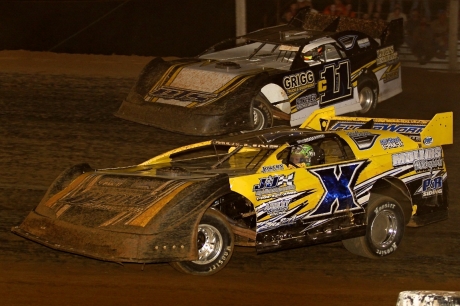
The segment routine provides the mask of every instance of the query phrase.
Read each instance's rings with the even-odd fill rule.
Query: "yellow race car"
[[[212,275],[227,265],[236,245],[255,247],[261,253],[341,240],[349,252],[368,257],[381,257],[395,252],[402,241],[405,226],[420,226],[448,218],[448,198],[447,177],[442,146],[453,142],[453,113],[439,113],[431,120],[415,120],[336,117],[334,107],[314,112],[300,128],[278,127],[185,146],[157,156],[141,164],[129,167],[94,170],[86,164],[77,165],[63,172],[50,187],[42,201],[12,232],[52,248],[107,261],[148,263],[168,262],[180,271],[198,275]]]

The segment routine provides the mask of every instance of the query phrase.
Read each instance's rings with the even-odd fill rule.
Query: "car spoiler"
[[[306,30],[310,30],[326,32],[340,32],[350,30],[360,31],[374,38],[379,39],[382,46],[394,45],[397,49],[404,41],[403,19],[401,18],[387,22],[383,20],[366,20],[341,16],[340,17],[321,14],[309,13],[309,9],[301,9],[289,23],[290,26]]]
[[[335,116],[335,107],[327,107],[329,108],[319,109],[311,114],[300,127],[303,128],[310,128],[323,131],[350,130],[369,128],[369,129],[393,131],[409,137],[420,144],[421,147],[428,147],[453,144],[453,112],[438,113],[430,120],[398,119],[374,118]]]

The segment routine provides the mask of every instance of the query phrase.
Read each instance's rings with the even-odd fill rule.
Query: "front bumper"
[[[32,211],[20,226],[13,227],[12,232],[31,240],[51,248],[58,250],[81,255],[105,261],[120,262],[152,263],[157,262],[184,261],[196,260],[196,243],[191,243],[191,237],[179,237],[171,233],[151,234],[141,234],[111,231],[75,225],[55,219],[51,219],[40,215]]]
[[[227,103],[228,106],[224,109],[222,107],[216,108],[212,106],[206,106],[198,108],[189,108],[161,103],[145,102],[139,95],[131,93],[123,103],[115,114],[119,118],[143,124],[157,127],[169,131],[187,135],[206,136],[222,135],[243,130],[248,130],[252,128],[251,105],[251,95],[245,93],[239,97],[240,103]]]

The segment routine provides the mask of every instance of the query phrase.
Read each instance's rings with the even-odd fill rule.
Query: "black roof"
[[[333,34],[333,32],[327,32],[315,30],[307,30],[287,24],[286,25],[282,25],[258,30],[247,34],[242,37],[249,40],[262,42],[276,44],[286,44],[298,46],[301,46],[306,44],[313,40]]]
[[[379,38],[383,40],[389,35],[402,35],[403,31],[402,26],[402,19],[397,22],[393,21],[389,23],[382,20],[365,20],[358,18],[353,18],[341,16],[340,17],[314,13],[309,13],[309,9],[301,9],[288,24],[266,28],[246,34],[243,37],[251,40],[276,44],[281,44],[304,45],[311,41],[321,37],[330,36],[335,33],[339,33],[347,31],[357,31],[365,34],[373,38]],[[392,33],[387,29],[390,24],[394,24]],[[396,24],[401,22],[401,26]]]

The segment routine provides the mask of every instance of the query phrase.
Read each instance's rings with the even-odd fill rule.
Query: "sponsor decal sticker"
[[[267,202],[265,206],[265,212],[273,217],[284,213],[288,211],[289,206],[290,202],[290,199],[278,199],[280,200],[270,201],[272,202]]]
[[[398,53],[395,51],[393,46],[389,46],[384,48],[377,50],[377,55],[376,64],[379,65],[386,63],[389,64],[398,60]]]
[[[414,195],[418,194],[422,194],[423,199],[424,198],[438,195],[443,193],[443,177],[441,176],[435,176],[422,180],[422,184],[421,185],[414,194]]]
[[[382,81],[383,79],[384,83],[386,83],[395,79],[399,78],[399,69],[392,69],[391,71],[389,67],[381,77]]]
[[[423,142],[425,146],[426,145],[428,146],[431,145],[433,142],[433,138],[431,136],[427,136],[429,137],[424,138]]]
[[[293,216],[289,217],[283,217],[277,218],[274,220],[270,220],[257,225],[257,233],[260,233],[275,229],[284,226],[292,225],[296,223],[297,221],[301,219],[299,216]]]
[[[264,173],[269,172],[280,171],[284,170],[284,165],[282,164],[276,164],[278,165],[263,166],[261,172]]]
[[[279,145],[260,144],[252,144],[250,145],[245,145],[245,147],[261,148],[266,149],[275,149],[279,147]],[[215,140],[213,142],[214,144],[231,146],[234,147],[236,147],[240,145],[240,143],[236,142],[232,142]]]
[[[308,191],[295,193],[276,199],[266,202],[256,208],[257,216],[257,233],[259,233],[275,229],[283,226],[292,225],[302,218],[303,214],[297,215],[297,213],[307,205],[309,201],[304,201],[301,203],[290,207],[290,204],[298,200],[311,193],[313,191]],[[267,215],[271,218],[266,219]]]
[[[422,149],[394,154],[392,156],[392,162],[394,167],[413,164],[415,171],[419,172],[430,171],[438,169],[442,169],[443,166],[442,151],[441,147]]]
[[[309,89],[314,87],[315,85],[314,73],[310,70],[307,70],[307,71],[294,74],[286,76],[283,79],[283,85],[286,90],[288,94],[291,93],[295,92]]]
[[[354,141],[354,142],[360,150],[366,150],[372,147],[379,136],[380,135],[369,133],[371,132],[365,131],[353,131],[346,134]]]
[[[323,138],[326,136],[323,134],[319,134],[321,135],[317,135],[313,136],[303,139],[297,141],[297,144],[301,144],[306,143],[319,139]]]
[[[399,148],[404,146],[404,144],[400,138],[399,137],[395,137],[393,138],[389,138],[381,139],[380,142],[382,148],[386,150],[389,149]]]
[[[195,102],[204,103],[209,101],[218,97],[218,95],[214,93],[210,93],[194,91],[189,90],[166,87],[163,86],[159,88],[148,93],[149,98],[158,97],[168,99],[173,99],[181,101],[191,101]]]
[[[374,123],[373,129],[377,130],[388,131],[396,132],[402,134],[420,134],[423,130],[425,126],[424,125],[404,124],[380,123]],[[362,126],[366,122],[352,122],[340,121],[333,124],[330,130],[353,130],[357,129]]]
[[[317,98],[316,93],[312,93],[312,94],[298,98],[295,100],[296,104],[296,107],[298,111],[305,108],[318,105],[318,101]]]
[[[295,193],[296,192],[296,188],[294,184],[294,178],[295,172],[288,175],[276,175],[265,177],[259,178],[259,183],[253,186],[253,192],[255,192],[257,202],[258,201],[271,198],[275,198]]]

